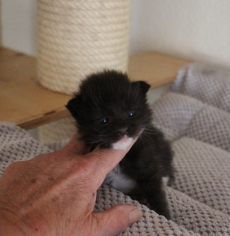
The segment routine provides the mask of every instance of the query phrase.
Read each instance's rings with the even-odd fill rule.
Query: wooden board
[[[15,123],[21,127],[26,129],[30,129],[68,116],[70,115],[65,106],[71,97],[71,96],[51,91],[41,86],[36,80],[36,59],[27,55],[3,48],[0,48],[0,121],[7,121]],[[132,80],[144,80],[151,84],[152,88],[155,87],[164,85],[173,81],[175,77],[177,70],[182,66],[189,63],[189,61],[176,58],[162,54],[153,52],[143,52],[137,54],[131,55],[129,61],[128,73]]]
[[[0,51],[0,121],[7,121],[15,123],[21,127],[27,129],[33,128],[49,122],[54,121],[69,115],[68,111],[64,108],[71,96],[51,91],[41,86],[36,80],[36,59],[32,57],[7,49],[1,48]]]

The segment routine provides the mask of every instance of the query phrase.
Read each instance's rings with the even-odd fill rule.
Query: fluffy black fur
[[[137,185],[128,193],[133,198],[147,204],[152,209],[169,219],[170,216],[162,181],[162,177],[168,177],[173,178],[173,168],[172,163],[173,155],[170,145],[164,138],[163,134],[152,125],[152,114],[146,99],[146,94],[150,86],[145,81],[130,82],[127,75],[116,71],[103,71],[103,72],[89,75],[82,83],[78,93],[68,102],[67,107],[77,122],[77,127],[82,137],[90,148],[93,149],[97,146],[104,148],[110,148],[112,143],[114,143],[126,135],[130,137],[135,137],[143,130],[141,135],[131,149],[119,164],[121,171],[128,176],[136,181]]]

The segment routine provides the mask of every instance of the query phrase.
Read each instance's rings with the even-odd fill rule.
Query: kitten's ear
[[[132,82],[131,85],[134,89],[138,89],[139,90],[144,94],[146,94],[150,87],[151,87],[147,82],[143,81],[134,81],[136,82]]]
[[[70,112],[73,116],[74,117],[76,117],[79,110],[81,106],[81,96],[79,95],[75,95],[75,97],[70,100],[69,101],[66,106],[66,107]]]

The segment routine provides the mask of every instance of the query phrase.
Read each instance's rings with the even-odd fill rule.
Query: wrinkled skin
[[[90,153],[88,153],[83,142],[79,141],[76,133],[64,148],[56,152],[40,155],[30,160],[13,163],[7,167],[0,181],[0,235],[50,235],[69,235],[67,236],[77,235],[112,236],[124,231],[129,225],[139,220],[142,214],[134,205],[119,205],[100,213],[94,213],[93,210],[96,198],[97,190],[102,183],[107,173],[116,166],[128,151],[133,143],[125,150],[97,149]]]

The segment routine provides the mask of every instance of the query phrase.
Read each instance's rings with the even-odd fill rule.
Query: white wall
[[[36,46],[37,42],[36,37],[36,25],[37,17],[36,12],[37,4],[37,0],[2,0],[2,42],[3,46],[13,49],[35,56],[37,51],[37,47]]]
[[[132,0],[132,10],[130,40],[130,53],[142,50],[154,50],[189,59],[209,62],[230,66],[230,0]],[[32,55],[36,55],[36,14],[37,0],[2,0],[3,45]]]
[[[131,34],[131,52],[134,52],[142,50],[154,50],[189,59],[214,63],[224,65],[230,67],[230,0],[142,0],[133,0],[133,12]]]

